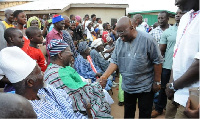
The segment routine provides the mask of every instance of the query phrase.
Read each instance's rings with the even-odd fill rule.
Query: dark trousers
[[[169,83],[171,72],[171,70],[163,68],[162,70],[161,79],[161,89],[158,96],[158,101],[156,105],[155,106],[155,110],[159,112],[160,113],[162,113],[164,108],[165,108],[165,107],[167,103],[167,97],[165,91],[167,82],[168,83]]]
[[[134,94],[130,94],[126,92],[124,92],[124,118],[135,118],[135,114],[136,108],[137,98],[138,100],[139,116],[139,118],[151,118],[152,107],[153,103],[153,98],[154,94],[151,90],[151,92],[138,93]]]

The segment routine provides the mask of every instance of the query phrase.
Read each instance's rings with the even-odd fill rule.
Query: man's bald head
[[[37,116],[34,111],[32,106],[29,102],[28,100],[21,96],[16,94],[0,93],[0,118],[37,118]]]
[[[137,33],[137,32],[131,23],[131,22],[130,18],[129,18],[125,16],[124,16],[122,17],[118,20],[118,21],[116,25],[117,32],[122,41],[127,42],[131,42],[134,38],[135,33]]]

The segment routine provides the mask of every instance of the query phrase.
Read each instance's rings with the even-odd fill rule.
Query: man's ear
[[[14,42],[12,37],[8,37],[8,40],[11,42],[9,43],[13,43]]]
[[[31,79],[27,79],[26,84],[27,82],[28,87],[33,87],[34,85],[34,81]]]
[[[58,54],[58,58],[62,60],[62,56],[61,52],[59,53]]]
[[[31,36],[29,40],[32,41],[33,40],[33,36],[32,38]]]

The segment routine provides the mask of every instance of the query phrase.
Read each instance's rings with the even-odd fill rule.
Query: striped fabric
[[[62,69],[62,67],[55,64],[52,64],[51,66],[50,64],[45,72],[44,77],[45,83],[47,83],[57,88],[58,89],[64,89],[69,95],[72,100],[73,104],[73,107],[74,111],[86,111],[86,109],[84,107],[83,99],[87,100],[91,103],[91,107],[92,107],[91,111],[93,118],[113,118],[110,114],[111,110],[110,105],[106,102],[104,93],[103,92],[102,88],[99,83],[96,82],[91,84],[87,84],[83,87],[78,89],[70,89],[64,84],[59,76],[58,72],[61,67]]]
[[[56,89],[53,87],[49,85],[47,88],[43,88],[38,91],[38,98],[39,96],[40,100],[29,100],[29,101],[32,105],[34,110],[37,115],[37,118],[40,119],[86,119],[86,117],[82,115],[82,114],[78,112],[74,113],[72,105],[72,102],[69,96],[65,91],[60,89]]]
[[[67,48],[65,47],[68,47],[68,44],[62,39],[52,39],[50,42],[50,44],[48,44],[48,49],[51,57],[52,56],[53,56],[57,54]]]

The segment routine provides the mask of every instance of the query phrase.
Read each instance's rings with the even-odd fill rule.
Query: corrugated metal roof
[[[13,7],[5,8],[7,9],[18,10],[61,10],[67,6],[71,4],[110,4],[114,5],[114,4],[118,5],[125,4],[128,6],[127,0],[103,0],[99,1],[95,0],[39,0],[37,1],[36,1],[20,5],[18,5]],[[4,11],[5,9],[0,9],[2,10],[0,11]]]

